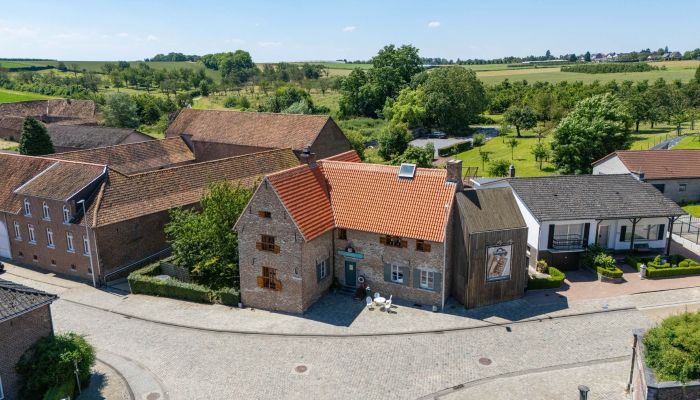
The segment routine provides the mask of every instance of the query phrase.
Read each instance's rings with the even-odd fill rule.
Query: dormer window
[[[68,207],[64,205],[63,208],[63,222],[64,224],[68,224],[69,223],[71,218],[71,214],[70,211]]]
[[[24,201],[24,215],[27,216],[31,216],[31,206],[29,200],[25,198]]]
[[[43,202],[42,207],[42,218],[45,220],[50,220],[49,209],[49,207],[46,202]]]

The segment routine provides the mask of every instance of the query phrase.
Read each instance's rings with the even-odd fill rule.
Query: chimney
[[[462,160],[457,160],[452,159],[447,161],[446,166],[447,173],[446,182],[452,182],[456,184],[456,191],[459,192],[463,191],[462,168]]]
[[[644,182],[645,177],[645,173],[643,171],[639,170],[636,173],[637,179],[642,182]]]
[[[316,163],[316,157],[315,153],[311,152],[309,147],[308,146],[304,148],[304,150],[300,153],[299,158],[299,159],[302,164],[306,164],[313,165]]]
[[[509,170],[509,175],[512,179],[513,178],[516,176],[516,170],[514,165],[512,164],[511,163]]]

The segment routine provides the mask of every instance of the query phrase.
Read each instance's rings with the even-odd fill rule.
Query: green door
[[[352,287],[356,287],[357,278],[356,271],[356,263],[351,261],[345,261],[345,285]]]

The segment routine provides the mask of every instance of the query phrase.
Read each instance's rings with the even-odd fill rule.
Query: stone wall
[[[5,395],[5,399],[10,400],[19,399],[18,391],[19,389],[19,378],[15,371],[15,366],[22,354],[36,342],[43,337],[51,335],[53,331],[50,310],[50,306],[46,305],[12,319],[0,323],[0,374]]]
[[[349,141],[342,131],[332,119],[329,119],[311,146],[311,151],[316,154],[316,159],[318,160],[332,156],[353,149]],[[293,149],[296,150],[303,150],[301,149]]]

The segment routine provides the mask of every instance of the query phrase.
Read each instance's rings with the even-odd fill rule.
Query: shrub
[[[544,260],[538,260],[536,264],[536,271],[539,272],[543,273],[547,273],[549,267],[546,261]]]
[[[607,73],[634,72],[645,72],[659,69],[659,67],[641,62],[635,63],[615,63],[593,64],[580,64],[561,66],[561,72],[565,72],[586,73],[590,74]]]
[[[472,148],[472,142],[460,142],[447,147],[441,148],[438,150],[438,154],[442,157],[446,157],[449,156],[466,151]]]
[[[232,306],[237,306],[240,301],[240,292],[233,288],[224,288],[219,290],[215,293],[220,302],[225,305]]]
[[[597,267],[597,272],[601,275],[605,277],[614,279],[623,277],[623,271],[618,268],[615,265],[611,268],[604,267],[600,266]]]
[[[50,336],[41,339],[23,354],[16,366],[16,370],[21,378],[21,386],[22,398],[31,399],[40,399],[49,391],[57,395],[62,393],[67,382],[75,380],[74,364],[77,360],[78,368],[78,374],[82,387],[90,381],[91,369],[95,362],[95,350],[83,337],[73,333]]]
[[[75,383],[75,379],[73,378],[68,380],[61,384],[52,387],[46,392],[42,398],[42,400],[62,400],[68,398],[73,399],[76,390]]]
[[[700,312],[686,313],[670,317],[662,321],[660,325],[649,330],[643,340],[645,348],[645,360],[648,366],[654,370],[659,381],[668,380],[686,382],[700,378],[700,328]]]
[[[554,267],[550,266],[548,268],[549,273],[550,277],[540,278],[529,278],[527,287],[531,290],[540,289],[557,288],[561,286],[565,278],[565,274]]]
[[[485,141],[486,136],[482,133],[477,133],[472,136],[473,143],[472,141],[472,143],[474,147],[477,147],[483,145]]]
[[[205,286],[193,283],[182,282],[172,278],[164,280],[155,278],[154,275],[159,274],[161,270],[159,261],[133,272],[129,275],[128,280],[131,292],[135,294],[141,294],[164,297],[196,302],[211,303],[214,296],[211,290]]]
[[[641,265],[642,261],[638,258],[629,255],[625,257],[624,262],[626,264],[634,268],[638,271],[639,271],[639,266]]]
[[[684,267],[679,266],[677,267],[656,269],[651,267],[647,268],[646,275],[649,278],[656,278],[674,276],[681,275],[685,275],[700,274],[700,265],[696,265],[686,264],[690,266]]]

